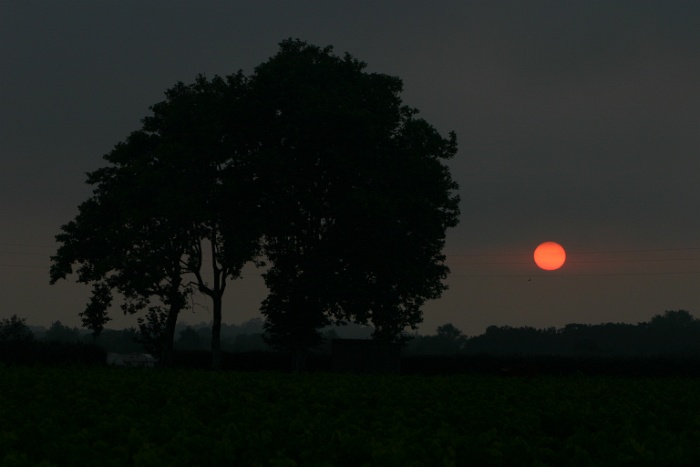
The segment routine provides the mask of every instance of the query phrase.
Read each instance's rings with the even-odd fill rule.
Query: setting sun
[[[545,270],[555,270],[560,268],[565,263],[566,255],[564,248],[558,243],[549,241],[541,244],[537,247],[534,253],[534,260],[538,267]]]

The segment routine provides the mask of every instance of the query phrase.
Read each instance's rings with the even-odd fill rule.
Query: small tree
[[[694,318],[691,313],[685,310],[666,310],[663,315],[655,315],[649,323],[647,330],[658,347],[660,352],[678,352],[697,351],[700,347],[698,337],[700,334],[700,320]]]
[[[53,322],[43,338],[46,341],[52,342],[75,343],[80,341],[80,333],[78,329],[74,328],[70,328],[64,325],[59,320]]]
[[[161,307],[150,307],[145,317],[138,317],[138,332],[136,339],[143,347],[145,351],[153,355],[158,356],[161,361],[165,360],[169,360],[168,364],[172,364],[172,356],[164,358],[163,349],[171,349],[171,345],[169,341],[169,335],[168,320],[170,313]]]
[[[653,316],[649,324],[649,328],[670,332],[681,332],[700,327],[700,320],[695,319],[690,312],[683,310],[666,310],[663,315],[657,315]]]
[[[438,346],[441,350],[441,353],[451,354],[459,352],[464,346],[467,340],[467,338],[460,330],[450,323],[437,327],[436,334],[436,338]]]
[[[202,339],[199,333],[195,329],[190,326],[188,326],[180,331],[179,336],[177,343],[177,347],[182,350],[200,350],[202,347]]]
[[[34,341],[34,335],[26,324],[26,319],[20,318],[15,314],[8,318],[0,320],[0,342],[15,343],[24,343]]]

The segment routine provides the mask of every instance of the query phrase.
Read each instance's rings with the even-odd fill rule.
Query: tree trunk
[[[161,365],[165,367],[172,367],[174,363],[174,335],[175,333],[177,320],[180,309],[178,305],[173,303],[170,307],[166,321],[161,352]]]
[[[213,302],[213,313],[212,336],[211,340],[212,360],[212,370],[219,370],[221,367],[221,345],[220,340],[222,317],[222,293],[216,293],[212,296]]]
[[[169,296],[170,306],[166,320],[164,334],[162,338],[161,359],[161,365],[167,367],[172,367],[174,363],[174,343],[176,326],[179,312],[183,307],[184,303],[180,291],[182,279],[179,272],[171,275],[171,286]]]

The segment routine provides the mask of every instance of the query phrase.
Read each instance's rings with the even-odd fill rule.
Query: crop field
[[[250,373],[109,368],[57,368],[0,366],[0,462],[1,466],[126,465],[146,466],[271,465],[379,465],[696,465],[700,459],[700,379],[676,378],[653,379],[582,376],[543,376],[527,378],[480,375],[429,376]]]

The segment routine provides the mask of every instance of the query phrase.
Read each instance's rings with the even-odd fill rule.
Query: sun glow
[[[545,270],[556,270],[563,266],[566,260],[566,254],[564,249],[559,243],[549,241],[541,244],[535,249],[534,256],[534,260],[538,267]]]

